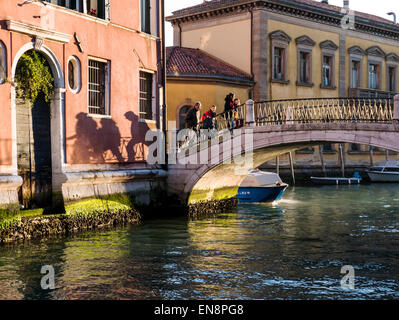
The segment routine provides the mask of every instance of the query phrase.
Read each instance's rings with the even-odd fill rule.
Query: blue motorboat
[[[280,200],[282,197],[284,192],[288,186],[288,184],[282,182],[282,181],[278,174],[269,172],[265,172],[257,169],[250,172],[239,187],[237,197],[240,203],[251,203],[272,202]]]

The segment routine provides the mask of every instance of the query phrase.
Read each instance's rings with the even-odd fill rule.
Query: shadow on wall
[[[91,163],[95,164],[108,163],[131,163],[145,160],[146,147],[152,142],[145,142],[145,135],[150,129],[146,123],[139,122],[139,117],[131,111],[125,113],[125,118],[131,122],[130,129],[131,133],[130,137],[122,137],[119,129],[116,123],[113,119],[105,118],[101,119],[99,124],[92,118],[83,112],[79,113],[76,117],[77,121],[75,135],[67,139],[69,140],[75,140],[72,147],[71,162],[75,164],[87,164]]]
[[[146,150],[145,146],[147,147],[153,142],[145,142],[145,135],[150,129],[147,123],[143,122],[139,122],[139,118],[136,114],[131,111],[125,113],[125,118],[131,122],[130,130],[131,132],[131,139],[127,144],[126,148],[129,162],[140,161],[145,161],[145,154]]]

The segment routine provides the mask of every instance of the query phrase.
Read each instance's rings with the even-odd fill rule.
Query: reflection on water
[[[386,299],[399,297],[399,185],[331,186],[316,188],[297,187],[287,189],[283,200],[276,204],[250,204],[240,205],[237,210],[212,218],[194,221],[181,218],[148,221],[144,225],[115,230],[83,233],[72,237],[53,239],[22,245],[0,247],[0,299],[7,299],[360,299]],[[53,265],[56,273],[56,290],[44,291],[40,288],[41,270],[42,265]],[[352,265],[355,269],[355,291],[346,291],[341,288],[341,269],[345,265]]]

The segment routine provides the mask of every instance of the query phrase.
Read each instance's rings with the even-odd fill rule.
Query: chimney
[[[345,0],[343,1],[344,5],[344,7],[343,5],[344,9],[350,10],[349,9],[349,0]]]

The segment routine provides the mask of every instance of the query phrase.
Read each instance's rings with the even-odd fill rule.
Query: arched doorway
[[[188,105],[184,105],[184,106],[180,108],[179,113],[179,130],[185,129],[186,125],[185,124],[185,119],[188,112],[192,107],[193,106]]]
[[[52,173],[51,148],[50,101],[46,101],[44,92],[41,90],[37,97],[33,101],[21,93],[17,94],[16,106],[17,146],[17,161],[18,175],[22,177],[23,183],[18,191],[19,201],[25,208],[52,207]],[[51,69],[45,57],[36,51],[30,50],[23,55],[17,65],[16,72],[16,77],[20,74],[25,76],[24,68],[26,67],[24,58],[28,57],[30,58],[35,57],[35,59],[43,63],[44,68],[51,74]],[[52,83],[52,88],[54,87],[54,83]]]
[[[34,43],[30,42],[23,46],[14,57],[11,72],[13,82],[15,82],[18,69],[18,63],[23,55],[33,50],[40,55],[53,78],[54,92],[47,103],[41,92],[30,108],[26,108],[25,101],[19,98],[14,85],[11,94],[12,119],[13,135],[13,171],[24,179],[23,185],[19,193],[20,202],[26,208],[32,208],[39,207],[56,209],[60,211],[64,211],[64,206],[62,194],[62,185],[65,181],[64,165],[65,161],[64,95],[65,89],[64,79],[61,66],[57,58],[48,47],[43,44],[39,50],[35,50]]]

